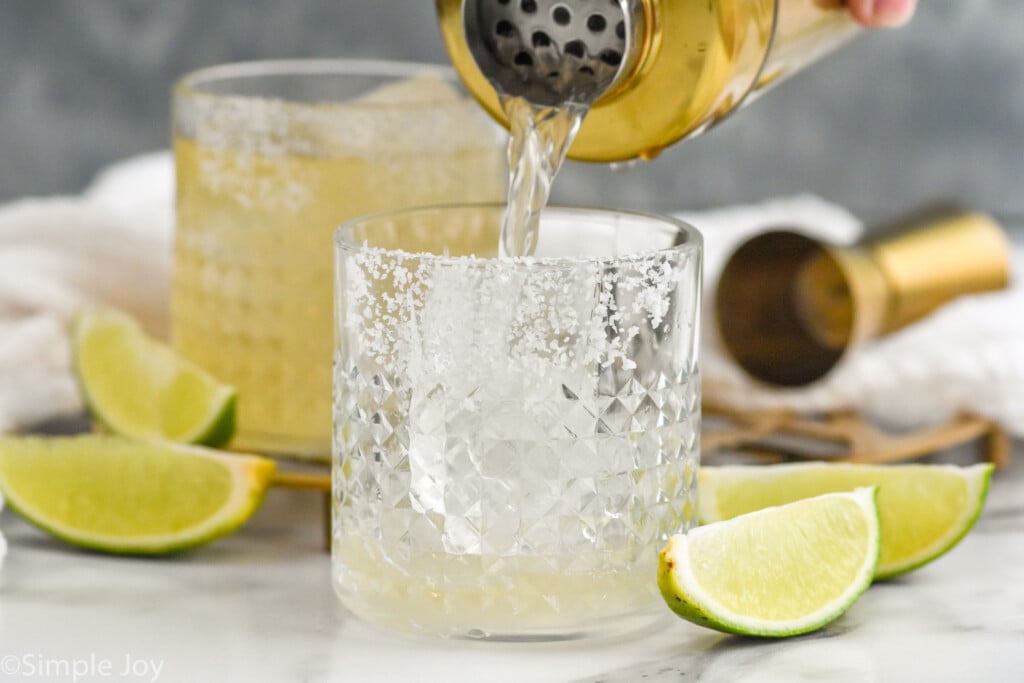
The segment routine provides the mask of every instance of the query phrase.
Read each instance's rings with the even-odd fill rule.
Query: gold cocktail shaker
[[[869,231],[872,236],[853,246],[834,246],[793,230],[779,229],[760,234],[742,244],[729,258],[717,284],[714,305],[719,335],[726,351],[750,376],[772,385],[787,387],[804,386],[824,377],[861,343],[912,323],[959,296],[1006,288],[1010,275],[1010,249],[1007,237],[990,215],[948,207],[932,207]]]
[[[628,55],[615,55],[615,63],[624,65],[612,88],[593,105],[568,156],[591,162],[612,162],[636,158],[651,159],[668,145],[706,130],[768,88],[847,41],[859,31],[841,0],[612,0],[614,12],[626,12],[627,22],[609,22],[598,4],[576,0],[495,0],[524,27],[550,25],[552,16],[568,30],[630,33]],[[495,118],[507,125],[497,94],[473,57],[464,22],[464,3],[475,0],[436,0],[442,33],[455,68],[470,91]],[[513,30],[509,22],[497,22],[498,26],[479,26],[471,30],[506,32]],[[534,46],[539,38],[549,42],[548,33],[533,32]],[[582,53],[585,41],[575,40],[575,45]]]

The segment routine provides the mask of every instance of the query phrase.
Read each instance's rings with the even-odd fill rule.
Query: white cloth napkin
[[[69,369],[67,327],[78,307],[98,301],[119,307],[139,318],[154,335],[166,336],[173,214],[173,162],[165,152],[121,162],[103,173],[81,197],[18,201],[0,208],[0,432],[26,427],[47,418],[82,409]],[[712,324],[705,324],[703,371],[705,396],[742,407],[784,407],[812,411],[845,408],[858,409],[893,427],[910,427],[939,421],[966,410],[997,420],[1018,437],[1024,433],[1024,286],[1002,292],[963,298],[918,323],[863,348],[824,381],[807,389],[779,391],[755,385],[722,354]],[[782,226],[796,227],[843,244],[855,240],[862,230],[860,222],[841,208],[814,197],[794,197],[761,204],[683,216],[703,232],[706,242],[706,277],[708,297],[728,254],[741,240],[761,230]],[[1024,272],[1024,253],[1016,253],[1017,272]]]

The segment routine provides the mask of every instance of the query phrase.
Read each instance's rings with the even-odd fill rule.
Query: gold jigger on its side
[[[834,246],[792,230],[775,230],[757,235],[740,246],[729,259],[719,280],[714,305],[719,334],[726,350],[749,375],[768,384],[786,387],[804,386],[825,377],[858,345],[914,322],[961,295],[1004,289],[1010,278],[1010,248],[1006,236],[994,220],[985,214],[944,207],[925,210],[869,233],[865,240],[853,246]]]

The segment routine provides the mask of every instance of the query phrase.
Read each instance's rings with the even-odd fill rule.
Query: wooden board
[[[981,456],[1002,470],[1008,463],[1011,446],[1008,434],[996,424],[979,416],[963,415],[942,424],[918,430],[896,433],[885,432],[856,413],[838,412],[815,416],[800,415],[789,411],[739,411],[725,406],[705,404],[702,454],[705,458],[726,450],[743,452],[771,461],[800,460],[819,460],[878,464],[910,461],[928,456],[942,450],[976,441],[980,443]]]

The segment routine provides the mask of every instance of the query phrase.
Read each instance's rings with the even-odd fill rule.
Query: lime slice
[[[882,533],[882,548],[876,579],[890,578],[926,564],[953,548],[970,530],[982,511],[993,468],[988,463],[964,468],[941,465],[912,465],[878,466],[849,464],[800,463],[766,466],[702,467],[699,476],[699,518],[705,522],[720,521],[769,506],[779,505],[828,492],[849,491],[860,486],[877,486]]]
[[[271,460],[254,456],[228,454],[194,446],[133,440],[121,436],[91,435],[65,438],[0,438],[0,487],[9,505],[36,526],[70,543],[98,550],[121,554],[162,554],[199,546],[235,530],[245,522],[258,507],[276,466]]]
[[[697,624],[725,632],[751,636],[778,637],[797,635],[819,629],[843,614],[871,583],[879,554],[880,536],[874,488],[847,493],[830,494],[764,510],[691,530],[687,535],[674,535],[660,555],[658,582],[664,599],[677,614]]]
[[[156,438],[178,442],[218,446],[227,443],[233,435],[235,426],[236,392],[233,388],[220,383],[195,365],[179,357],[167,346],[148,337],[131,318],[110,309],[92,309],[79,315],[73,331],[73,364],[83,397],[96,419],[114,433],[143,438]]]

